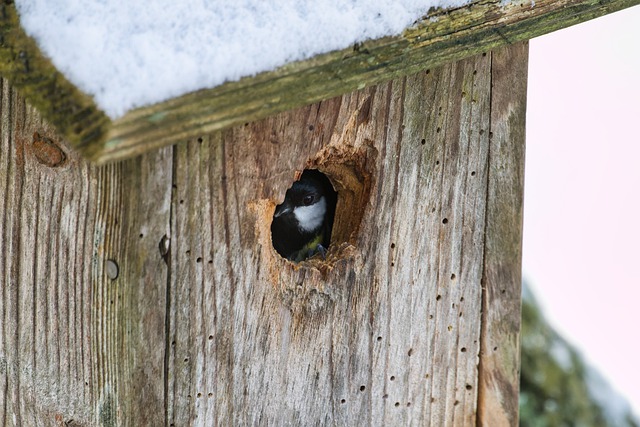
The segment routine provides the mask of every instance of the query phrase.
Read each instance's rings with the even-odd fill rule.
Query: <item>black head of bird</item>
[[[271,228],[273,245],[277,252],[283,257],[295,262],[299,262],[319,252],[324,255],[329,244],[335,206],[335,193],[326,176],[315,170],[306,170],[286,193],[283,203],[276,207]]]

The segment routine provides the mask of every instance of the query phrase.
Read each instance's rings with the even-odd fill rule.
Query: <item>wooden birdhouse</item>
[[[113,120],[48,61],[21,28],[14,3],[1,4],[0,52],[2,73],[0,151],[0,420],[3,425],[135,426],[234,425],[517,425],[518,412],[519,339],[523,181],[528,38],[639,3],[635,0],[547,0],[508,2],[490,0],[447,10],[433,10],[399,35],[372,40],[231,82],[132,110]],[[328,253],[295,263],[284,258],[273,248],[271,228],[275,208],[306,168],[323,172],[338,195]]]

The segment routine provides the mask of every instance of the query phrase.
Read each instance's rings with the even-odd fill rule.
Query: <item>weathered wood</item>
[[[128,420],[138,420],[134,425],[159,425],[163,422],[165,319],[167,268],[158,251],[158,241],[169,230],[171,148],[138,159],[101,168],[93,167],[62,143],[52,127],[2,80],[0,146],[0,288],[0,425],[13,425],[123,425]],[[42,162],[53,145],[64,154],[64,162]]]
[[[481,426],[514,426],[518,424],[519,370],[520,364],[519,339],[521,315],[521,280],[523,202],[524,186],[525,124],[527,81],[528,44],[518,44],[494,53],[492,62],[491,141],[489,151],[489,163],[484,270],[483,275],[483,308],[479,386],[478,415]]]
[[[171,245],[169,392],[168,425],[272,424],[317,425],[475,425],[476,419],[481,301],[491,120],[491,55],[481,56],[237,128],[177,148],[172,228],[179,239]],[[270,243],[269,226],[273,210],[294,177],[293,171],[312,165],[337,174],[333,178],[341,197],[349,197],[349,174],[332,164],[359,164],[363,176],[369,175],[370,194],[361,205],[347,212],[338,207],[337,218],[363,211],[360,232],[329,252],[329,269],[320,261],[296,267],[277,256]]]
[[[63,145],[66,160],[54,168],[50,148],[61,141],[33,110],[5,86],[2,107],[3,124],[0,157],[0,253],[17,255],[0,258],[2,293],[0,305],[0,417],[6,425],[57,425],[72,420],[77,425],[476,425],[478,405],[503,390],[485,386],[478,367],[482,345],[512,346],[514,360],[500,360],[503,367],[517,362],[516,343],[501,334],[481,332],[483,294],[481,282],[496,255],[485,251],[501,231],[484,220],[510,214],[513,205],[496,203],[497,181],[495,170],[511,173],[497,141],[506,141],[515,130],[492,121],[502,119],[504,106],[524,103],[525,91],[504,90],[506,79],[526,61],[526,45],[508,62],[509,55],[488,53],[214,134],[131,161],[93,168]],[[326,172],[339,193],[333,243],[325,260],[315,259],[295,266],[277,255],[270,242],[270,220],[297,171],[314,166]],[[31,144],[35,131],[47,154],[35,155]],[[517,379],[505,376],[508,390],[517,389]]]
[[[523,1],[481,0],[459,9],[447,10],[434,10],[401,35],[369,41],[350,48],[322,55],[214,88],[199,91],[158,104],[131,111],[121,118],[111,122],[83,95],[56,72],[17,27],[14,5],[3,5],[0,26],[4,41],[0,46],[0,73],[10,78],[39,110],[63,132],[72,144],[86,156],[98,162],[107,162],[134,156],[151,149],[186,140],[206,133],[262,118],[297,107],[325,99],[505,45],[534,37],[628,7],[639,4],[640,0],[549,0]]]

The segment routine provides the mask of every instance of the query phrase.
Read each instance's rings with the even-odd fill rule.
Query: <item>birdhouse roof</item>
[[[130,0],[90,1],[61,6],[57,1],[17,0],[12,4],[3,3],[0,19],[1,57],[0,71],[79,150],[91,159],[103,162],[128,157],[151,149],[327,98],[508,43],[525,39],[576,22],[636,3],[640,0],[612,0],[590,5],[583,0],[549,0],[519,2],[454,0],[318,0],[313,2],[211,1]],[[557,19],[553,25],[539,24],[552,15]]]

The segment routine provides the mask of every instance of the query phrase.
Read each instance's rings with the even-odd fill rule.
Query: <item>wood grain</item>
[[[496,48],[535,37],[638,4],[640,0],[516,0],[507,2],[500,0],[476,0],[463,7],[445,10],[433,10],[400,35],[367,41],[354,46],[285,65],[275,70],[198,91],[160,103],[132,110],[120,118],[111,121],[96,107],[91,98],[67,81],[38,50],[34,42],[26,36],[20,26],[14,4],[10,2],[0,4],[0,73],[11,81],[32,104],[86,157],[101,164],[132,157],[156,148],[196,138],[204,134],[264,118],[278,113],[418,72]]]
[[[520,366],[519,338],[521,315],[521,278],[525,137],[528,42],[497,51],[493,56],[490,162],[487,202],[487,215],[483,283],[483,308],[480,368],[479,423],[484,426],[513,426],[518,424],[518,414]]]
[[[45,121],[4,83],[0,159],[0,254],[0,278],[3,290],[0,305],[0,421],[6,425],[416,425],[477,425],[492,394],[517,391],[517,378],[506,374],[500,387],[487,386],[483,370],[517,366],[517,342],[510,333],[496,333],[495,318],[481,312],[495,309],[482,283],[499,286],[503,276],[492,276],[502,234],[515,245],[521,223],[500,221],[517,210],[517,200],[504,204],[499,190],[522,170],[506,166],[523,141],[513,137],[524,122],[515,119],[503,126],[504,111],[523,105],[526,91],[510,89],[508,80],[526,68],[526,45],[513,52],[483,54],[231,129],[214,132],[173,148],[101,167],[91,166],[66,146]],[[325,171],[339,193],[333,241],[326,260],[316,259],[295,265],[279,257],[271,245],[270,224],[274,209],[299,172],[309,166]],[[487,344],[505,349],[501,360],[482,362]],[[519,309],[519,300],[511,292],[496,312]],[[52,148],[49,140],[65,154],[65,161],[49,161]],[[517,406],[502,405],[508,419],[517,419]]]
[[[171,166],[171,150],[162,150],[135,160],[100,168],[92,167],[69,148],[35,109],[27,105],[6,82],[2,80],[1,107],[2,121],[0,149],[0,254],[0,281],[3,287],[0,302],[0,425],[123,425],[129,420],[138,420],[141,425],[158,425],[163,421],[164,381],[165,312],[167,268],[158,251],[158,242],[169,229]],[[64,162],[52,165],[41,162],[38,150],[51,150],[38,143],[43,137],[55,144],[65,157]]]
[[[481,281],[483,266],[491,96],[491,55],[480,56],[227,131],[177,147],[173,229],[179,240],[172,243],[170,296],[169,424],[220,425],[231,420],[236,424],[352,425],[358,422],[375,425],[473,425],[476,421],[478,358],[480,346]],[[320,262],[295,266],[280,258],[271,247],[269,234],[270,216],[298,171],[310,163],[328,171],[334,161],[360,163],[371,181],[370,198],[357,208],[364,211],[359,234],[329,255],[330,267]],[[338,209],[337,216],[354,214]]]

